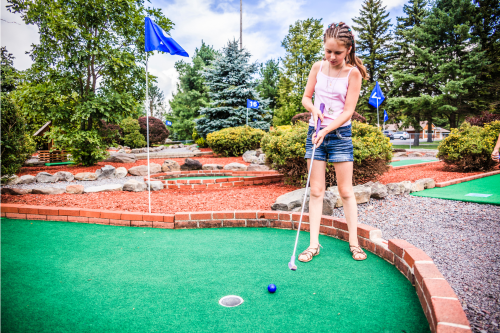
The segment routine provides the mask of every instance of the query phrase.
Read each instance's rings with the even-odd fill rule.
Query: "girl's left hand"
[[[320,130],[318,133],[317,137],[315,132],[314,134],[313,132],[312,143],[315,144],[317,149],[321,144],[323,142],[325,135],[326,137],[327,132],[324,130]]]

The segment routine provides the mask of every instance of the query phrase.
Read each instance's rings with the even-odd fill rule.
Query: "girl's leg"
[[[340,162],[334,164],[336,174],[339,193],[341,197],[345,215],[347,222],[349,234],[349,244],[352,246],[358,246],[357,229],[357,203],[354,194],[352,182],[353,168],[353,162]]]
[[[323,205],[323,201],[325,190],[325,178],[326,162],[324,161],[314,160],[312,172],[310,179],[310,191],[309,212],[310,234],[310,247],[318,248],[319,240],[319,234]],[[309,170],[311,159],[307,159],[308,170]]]

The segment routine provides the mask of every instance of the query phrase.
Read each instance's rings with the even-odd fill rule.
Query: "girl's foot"
[[[361,248],[358,244],[357,246],[350,245],[350,250],[352,253],[352,258],[355,260],[359,261],[367,259],[367,255],[366,254]]]
[[[299,255],[298,260],[302,262],[307,262],[311,261],[313,257],[319,255],[321,246],[319,243],[317,247],[309,247]]]

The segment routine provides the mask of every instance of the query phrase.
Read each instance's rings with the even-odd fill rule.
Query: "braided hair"
[[[352,30],[349,26],[342,22],[339,23],[333,23],[329,25],[324,34],[323,42],[325,43],[327,39],[333,38],[344,43],[344,44],[347,49],[351,48],[350,52],[347,55],[347,63],[357,67],[361,74],[366,81],[369,77],[366,69],[361,60],[355,54],[355,39]]]

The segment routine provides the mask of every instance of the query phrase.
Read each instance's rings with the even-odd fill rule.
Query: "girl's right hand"
[[[322,122],[324,121],[324,117],[323,113],[318,109],[319,108],[313,107],[311,113],[312,111],[312,114],[314,122],[314,127],[316,130],[317,124],[318,117],[320,118]]]

